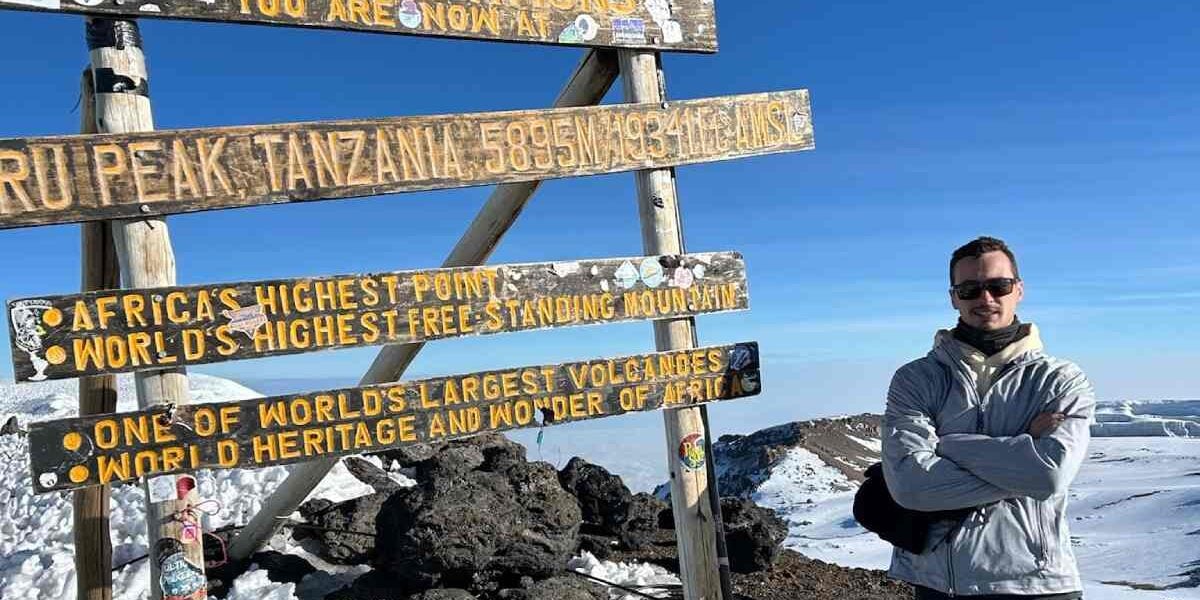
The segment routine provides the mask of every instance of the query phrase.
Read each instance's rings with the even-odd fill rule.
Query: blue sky
[[[954,247],[980,234],[1002,236],[1016,249],[1028,292],[1018,314],[1040,325],[1049,352],[1079,361],[1105,398],[1198,397],[1200,253],[1200,167],[1200,47],[1193,38],[1200,7],[1190,3],[1013,2],[976,7],[965,3],[803,2],[723,0],[717,4],[721,51],[716,55],[668,55],[665,59],[669,96],[685,98],[800,88],[811,89],[817,148],[810,152],[680,168],[678,178],[689,250],[740,250],[748,259],[751,311],[698,319],[703,344],[758,339],[764,352],[764,397],[713,409],[721,431],[740,430],[802,417],[881,410],[887,381],[895,367],[927,351],[934,329],[955,322],[945,293],[948,256]],[[184,22],[144,21],[153,105],[159,129],[543,107],[549,104],[582,54],[578,49]],[[181,284],[438,267],[490,190],[481,188],[195,214],[170,218]],[[80,17],[0,11],[1,137],[75,133],[78,76],[87,59]],[[554,181],[544,186],[492,259],[495,263],[641,254],[631,174]],[[426,375],[649,351],[653,346],[649,324],[637,323],[437,342],[427,346],[411,373]],[[0,297],[63,293],[78,289],[78,226],[0,231]],[[372,348],[204,366],[197,371],[248,381],[291,379],[355,382],[377,352]],[[0,376],[12,376],[7,355]]]

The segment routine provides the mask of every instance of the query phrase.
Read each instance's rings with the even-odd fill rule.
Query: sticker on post
[[[201,569],[187,560],[183,550],[183,545],[177,540],[169,538],[160,538],[156,544],[159,567],[159,582],[163,600],[191,600],[205,597],[207,583]]]
[[[692,286],[695,281],[694,275],[692,271],[685,267],[679,267],[674,270],[670,283],[671,287],[682,288],[688,288]]]
[[[745,392],[756,392],[760,386],[757,356],[747,347],[739,346],[731,353],[729,361],[729,370],[734,374],[733,381],[734,391],[738,393]]]
[[[268,320],[265,314],[263,305],[254,305],[232,310],[223,310],[221,314],[230,319],[228,326],[231,331],[244,333],[248,337],[252,338],[258,329],[263,325],[267,324]]]
[[[655,288],[662,284],[664,280],[664,273],[662,265],[659,263],[657,258],[649,257],[642,261],[639,270],[642,281],[650,288]]]
[[[168,501],[176,499],[176,483],[174,475],[164,475],[150,478],[147,482],[149,501],[154,504]]]
[[[613,43],[618,44],[646,44],[645,21],[639,18],[614,18],[612,21],[612,31]]]
[[[179,476],[175,490],[177,499],[181,501],[185,500],[190,492],[196,488],[196,479],[188,474]]]
[[[672,44],[681,42],[683,39],[681,26],[679,22],[672,20],[667,20],[660,25],[663,33],[663,42],[666,43]]]
[[[398,9],[398,20],[403,26],[411,29],[420,26],[422,22],[422,15],[415,0],[403,0]]]
[[[14,345],[21,350],[27,353],[30,361],[36,371],[34,375],[28,377],[28,381],[40,381],[46,379],[45,369],[49,366],[49,361],[41,356],[42,346],[42,337],[46,332],[42,325],[43,321],[53,321],[56,314],[61,321],[61,313],[53,309],[50,301],[37,299],[19,301],[13,304],[10,309],[10,319],[15,336]]]
[[[590,41],[596,38],[599,31],[599,26],[595,19],[590,14],[583,14],[578,16],[574,23],[574,25],[580,37],[584,41]]]
[[[680,461],[686,470],[695,471],[703,467],[705,463],[704,436],[698,432],[694,432],[685,436],[681,441],[678,450]]]
[[[615,271],[614,276],[619,286],[625,289],[632,289],[636,284],[639,277],[639,271],[631,262],[627,260]]]

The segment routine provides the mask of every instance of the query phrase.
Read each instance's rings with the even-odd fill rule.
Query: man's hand
[[[1028,433],[1035,438],[1040,438],[1052,432],[1065,421],[1066,417],[1064,413],[1049,412],[1038,414],[1033,420],[1029,426]]]

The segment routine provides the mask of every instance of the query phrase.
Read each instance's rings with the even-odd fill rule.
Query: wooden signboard
[[[206,468],[255,468],[467,437],[477,434],[595,419],[632,412],[691,405],[755,395],[761,390],[757,343],[750,343],[519,368],[224,403],[181,405],[170,411],[156,409],[34,423],[30,427],[31,470],[36,492],[62,490]]]
[[[579,176],[673,166],[809,149],[814,145],[808,92],[796,91],[720,97],[661,104],[631,104],[539,110],[147,132],[143,133],[0,139],[0,228],[135,217],[269,204]]]
[[[131,290],[115,290],[11,301],[8,310],[15,378],[22,382],[208,363],[352,347],[402,343],[516,331],[635,320],[662,319],[748,308],[744,261],[738,252],[532,263]]]
[[[652,49],[666,51],[717,52],[717,37],[713,0],[0,0],[0,8],[54,12],[113,18],[157,18],[287,26],[560,45]]]

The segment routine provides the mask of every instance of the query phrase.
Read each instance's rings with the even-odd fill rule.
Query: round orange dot
[[[63,439],[63,446],[68,450],[73,451],[78,449],[81,445],[82,437],[77,432],[70,432],[65,435]]]
[[[89,475],[88,469],[82,465],[76,465],[70,469],[69,474],[70,480],[75,483],[80,483],[86,481]]]
[[[59,309],[51,308],[42,315],[43,322],[47,325],[53,327],[57,326],[62,323],[63,315]]]
[[[59,346],[50,346],[46,352],[46,360],[53,364],[57,365],[61,364],[66,360],[67,354],[63,348]]]

